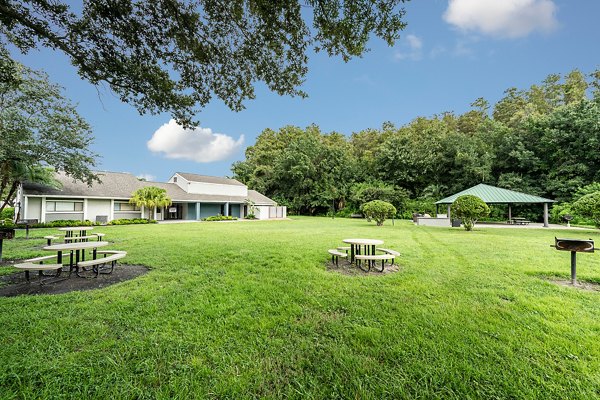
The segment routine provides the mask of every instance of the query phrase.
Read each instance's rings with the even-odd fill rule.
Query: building
[[[157,220],[198,220],[218,214],[243,218],[253,211],[257,219],[286,218],[286,207],[278,207],[274,201],[254,190],[249,190],[247,186],[234,179],[199,175],[187,173],[176,173],[166,182],[153,182],[140,180],[130,173],[98,172],[101,183],[95,183],[91,186],[81,182],[77,182],[63,174],[57,173],[56,179],[62,183],[62,189],[54,189],[38,184],[26,183],[18,190],[16,214],[22,219],[36,219],[41,222],[48,222],[58,220],[74,220],[109,221],[116,219],[149,218],[149,210],[129,204],[132,193],[138,189],[147,186],[154,186],[165,189],[174,204],[163,209],[156,209],[154,215]]]

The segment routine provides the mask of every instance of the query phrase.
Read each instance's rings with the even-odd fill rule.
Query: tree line
[[[358,211],[361,204],[375,199],[388,201],[396,206],[399,215],[407,216],[416,211],[432,212],[434,201],[477,184],[483,183],[567,202],[573,201],[582,188],[600,181],[600,69],[587,75],[576,69],[563,76],[555,73],[526,89],[509,88],[494,106],[481,97],[472,103],[470,110],[461,115],[445,112],[429,117],[418,117],[400,128],[386,121],[380,129],[369,129],[353,133],[349,137],[337,132],[324,132],[316,125],[305,127],[284,126],[278,130],[266,129],[259,135],[255,144],[246,149],[245,160],[233,163],[232,171],[235,178],[272,198],[295,213],[315,215],[332,212],[350,214]]]

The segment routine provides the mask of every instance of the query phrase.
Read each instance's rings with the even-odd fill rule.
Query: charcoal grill
[[[594,241],[591,239],[581,239],[559,238],[555,238],[555,245],[551,246],[561,251],[571,251],[571,280],[573,284],[576,284],[576,256],[578,252],[592,253],[596,250],[594,246]]]

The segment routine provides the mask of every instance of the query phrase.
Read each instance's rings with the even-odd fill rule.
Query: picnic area
[[[600,283],[600,265],[597,254],[582,254],[578,259],[578,278],[583,287],[563,286],[555,282],[569,279],[569,256],[550,247],[561,232],[550,229],[476,229],[470,233],[460,229],[417,226],[406,220],[379,227],[359,219],[295,217],[286,221],[235,223],[159,224],[101,227],[112,248],[128,252],[115,270],[147,265],[149,273],[99,289],[60,294],[1,297],[0,332],[0,381],[5,397],[136,398],[242,398],[253,397],[374,398],[436,397],[485,398],[594,398],[600,389],[598,377],[600,355],[597,338],[600,305],[595,284]],[[371,238],[383,241],[385,248],[401,253],[394,260],[398,270],[391,274],[380,274],[378,262],[370,273],[340,274],[326,266],[332,262],[327,250],[344,246],[347,238]],[[22,230],[5,245],[5,258],[24,259],[45,255],[46,237],[57,229],[35,229],[27,241]],[[71,277],[70,281],[101,281],[110,274],[91,279]],[[587,230],[584,236],[600,241],[599,231]],[[0,267],[3,276],[15,273],[13,266]]]

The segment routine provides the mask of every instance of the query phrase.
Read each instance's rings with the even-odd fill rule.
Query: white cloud
[[[403,60],[407,59],[415,61],[421,60],[422,56],[422,51],[423,43],[422,39],[415,35],[411,34],[406,36],[405,41],[400,45],[400,49],[396,50],[393,57],[397,60]]]
[[[224,160],[232,156],[242,145],[244,141],[244,134],[237,141],[230,136],[219,133],[213,133],[212,129],[199,127],[192,129],[185,129],[178,124],[172,119],[155,131],[152,137],[147,143],[148,150],[158,153],[164,153],[167,158],[190,160],[201,163],[207,163]]]
[[[557,7],[552,0],[449,0],[449,4],[443,16],[445,21],[465,31],[473,31],[492,36],[514,38],[525,36],[534,31],[550,32],[558,26],[556,15]]]
[[[147,181],[153,181],[157,178],[155,176],[150,174],[142,173],[135,176],[139,179],[143,179]]]

